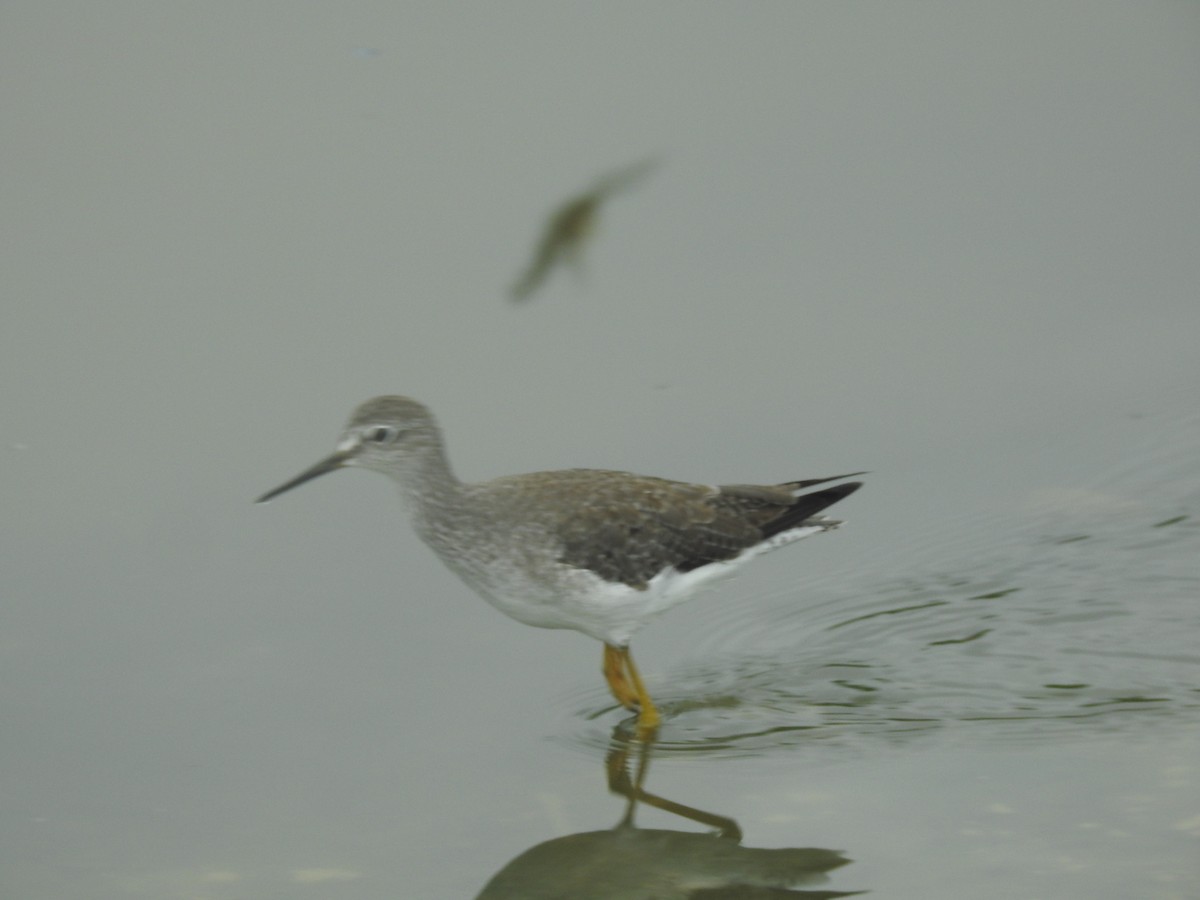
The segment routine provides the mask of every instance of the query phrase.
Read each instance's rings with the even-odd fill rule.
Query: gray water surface
[[[0,90],[7,101],[0,493],[0,895],[23,900],[270,900],[274,898],[664,897],[871,896],[1004,900],[1193,900],[1200,884],[1200,604],[1200,420],[1197,416],[1200,7],[1170,3],[684,4],[6,3],[0,33]],[[412,535],[389,484],[364,472],[332,475],[263,508],[251,500],[329,451],[350,408],[375,393],[410,393],[437,411],[462,478],[585,465],[715,483],[773,482],[868,469],[866,487],[837,507],[847,525],[780,551],[644,629],[632,648],[667,717],[657,746],[632,747],[602,682],[595,641],[509,622],[472,595]],[[604,175],[649,158],[656,169],[600,208],[577,265],[550,271],[523,305],[508,299],[550,213]]]

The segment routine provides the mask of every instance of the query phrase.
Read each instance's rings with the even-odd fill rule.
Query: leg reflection
[[[742,839],[741,829],[733,819],[685,805],[646,791],[643,787],[648,771],[654,743],[652,739],[641,738],[631,742],[624,728],[619,725],[614,731],[606,757],[606,771],[609,790],[627,799],[628,803],[620,825],[632,827],[637,803],[642,803],[716,829],[719,837],[738,842]],[[629,770],[631,753],[636,749],[636,768],[632,779]]]

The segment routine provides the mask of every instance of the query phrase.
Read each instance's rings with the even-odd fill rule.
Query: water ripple
[[[1200,425],[1193,421],[1135,463],[1124,465],[1087,490],[1040,492],[1033,508],[1012,513],[1004,542],[995,543],[994,516],[987,516],[986,545],[972,547],[963,535],[942,562],[895,577],[870,576],[821,585],[821,602],[801,608],[774,607],[752,619],[723,610],[724,620],[708,628],[685,663],[649,684],[665,715],[660,749],[685,756],[746,756],[789,746],[833,742],[842,752],[884,741],[908,741],[952,728],[989,730],[987,740],[1029,741],[1106,729],[1142,728],[1200,710],[1200,603]],[[565,714],[574,720],[570,742],[594,751],[607,745],[614,706],[597,688],[562,698]]]

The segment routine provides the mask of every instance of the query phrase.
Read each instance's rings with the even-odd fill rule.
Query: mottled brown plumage
[[[583,490],[567,492],[575,501],[555,529],[561,544],[561,562],[591,571],[604,579],[644,590],[653,577],[669,567],[684,573],[710,563],[731,560],[750,548],[803,522],[856,489],[842,486],[796,498],[799,481],[773,486],[734,485],[711,487],[619,472],[579,470],[576,477],[568,472],[542,473],[546,487],[566,488],[577,478]]]

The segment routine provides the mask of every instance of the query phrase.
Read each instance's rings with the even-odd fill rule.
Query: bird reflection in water
[[[789,848],[769,849],[743,847],[741,830],[734,820],[672,801],[644,790],[652,742],[629,742],[618,725],[606,757],[608,789],[628,799],[625,813],[613,829],[568,835],[539,844],[514,859],[487,884],[476,900],[701,900],[826,900],[863,893],[796,889],[802,886],[827,883],[827,872],[851,861],[836,851],[817,848]],[[638,828],[633,821],[639,802],[715,829],[707,833]],[[630,776],[630,748],[637,747],[636,771]]]
[[[511,289],[511,296],[514,301],[524,301],[538,289],[555,266],[561,263],[573,267],[579,274],[582,270],[582,252],[587,240],[594,231],[598,211],[601,204],[615,193],[628,188],[640,181],[658,163],[653,159],[641,161],[602,176],[585,192],[568,200],[550,216],[528,267]]]

